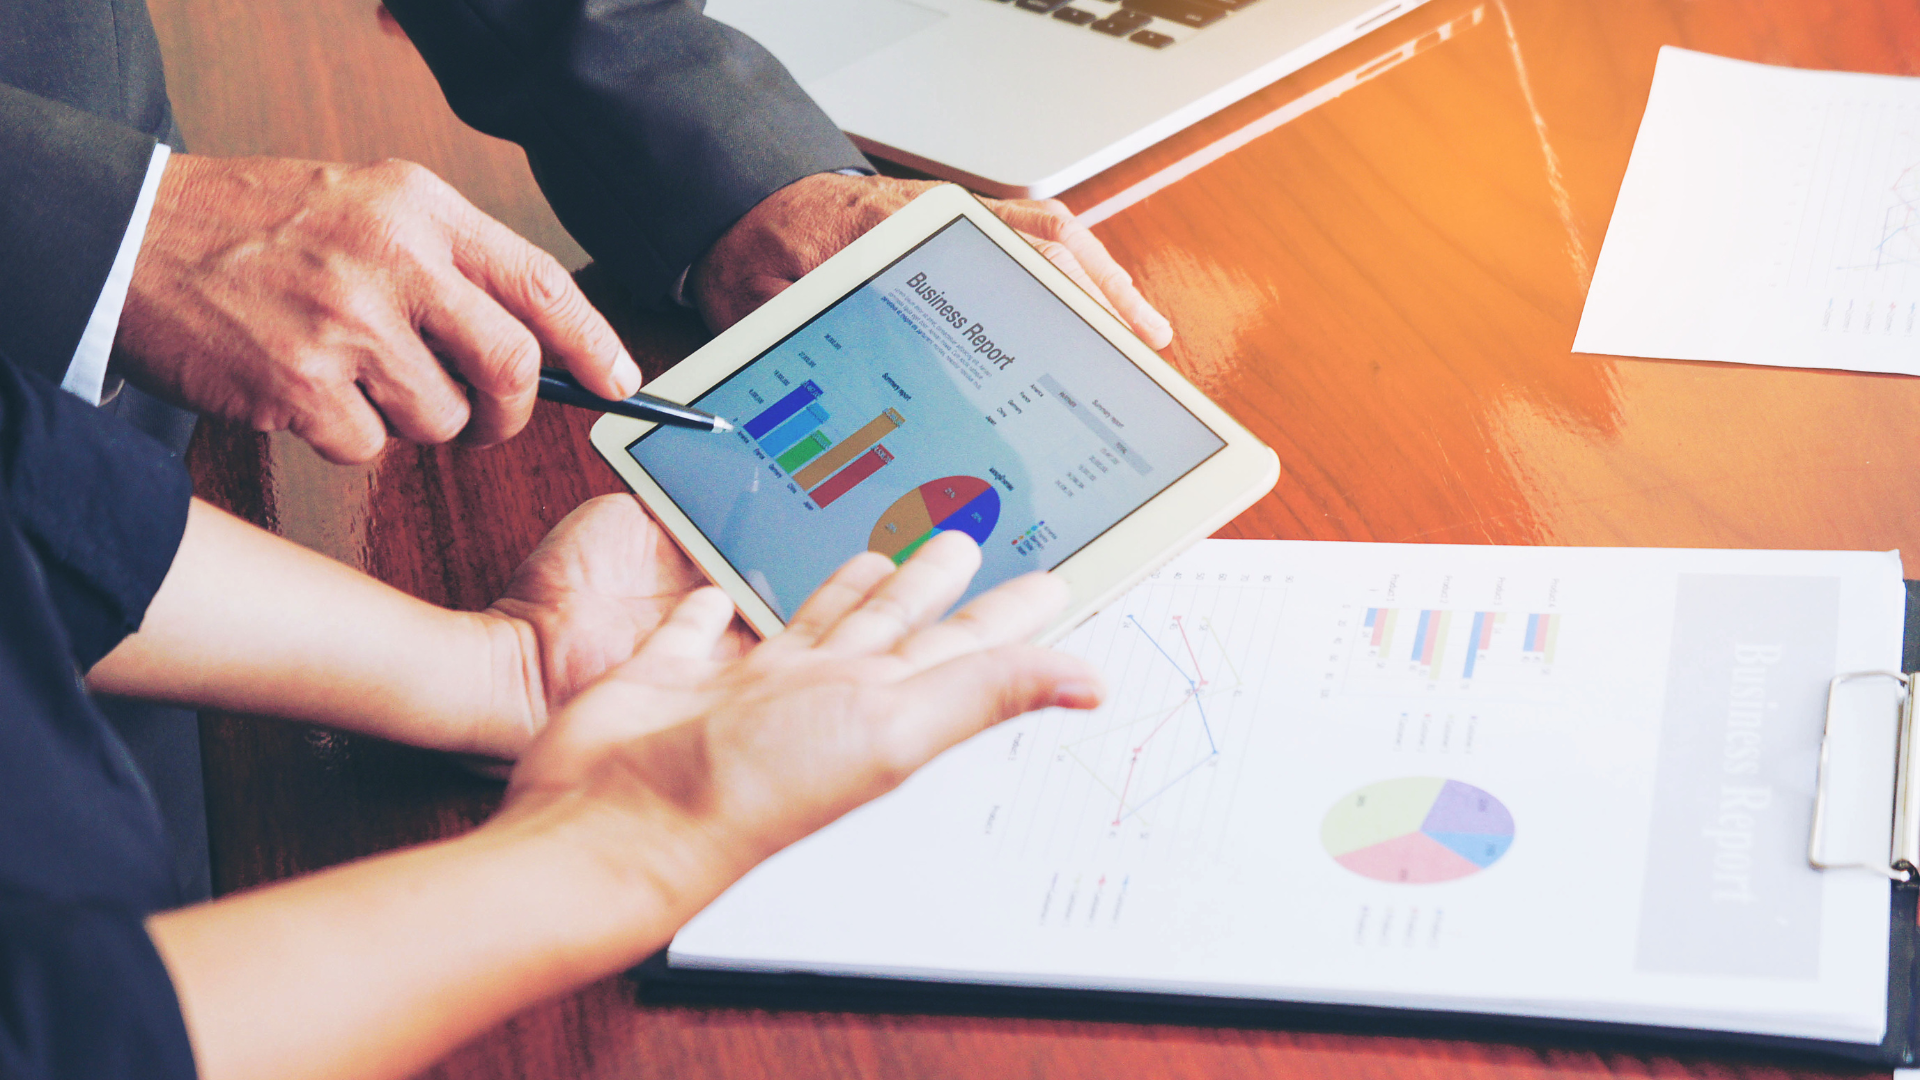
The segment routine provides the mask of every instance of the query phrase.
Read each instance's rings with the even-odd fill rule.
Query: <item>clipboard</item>
[[[1920,594],[1920,580],[1907,582],[1901,671],[1843,673],[1832,679],[1808,849],[1809,864],[1821,870],[1880,873],[1892,881],[1886,1035],[1879,1045],[1686,1028],[1488,1014],[1141,992],[963,984],[875,977],[726,971],[670,967],[665,948],[627,973],[637,1000],[642,1004],[1027,1018],[1301,1030],[1396,1037],[1441,1038],[1628,1051],[1640,1050],[1850,1062],[1903,1069],[1920,1062],[1920,771]],[[1831,705],[1841,686],[1867,679],[1896,680],[1902,688],[1895,766],[1892,846],[1885,863],[1829,862],[1826,834],[1827,756],[1835,725]]]

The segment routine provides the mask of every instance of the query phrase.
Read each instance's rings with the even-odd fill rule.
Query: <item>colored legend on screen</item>
[[[1556,614],[1529,614],[1522,653],[1537,655],[1549,666],[1553,663],[1561,617]]]
[[[800,412],[823,394],[814,381],[808,380],[747,421],[744,427],[747,433],[757,441],[762,440],[783,423]]]
[[[837,470],[860,457],[882,439],[904,424],[903,416],[892,408],[888,410],[818,456],[809,455],[810,462],[796,472],[788,470],[794,481],[804,488],[813,489]],[[829,500],[821,500],[816,493],[815,502],[824,507]],[[845,493],[843,488],[834,495]]]
[[[817,505],[823,509],[868,478],[893,459],[884,446],[875,446],[809,493]]]
[[[1496,625],[1504,622],[1505,613],[1483,612],[1475,612],[1473,620],[1469,647],[1463,670],[1463,678],[1472,679],[1477,661],[1490,649],[1494,630]]]
[[[921,546],[941,531],[963,531],[979,543],[984,543],[997,523],[1000,511],[999,493],[986,481],[972,476],[950,476],[924,484],[896,500],[881,517],[870,535],[869,549],[889,556],[896,564],[903,563]]]

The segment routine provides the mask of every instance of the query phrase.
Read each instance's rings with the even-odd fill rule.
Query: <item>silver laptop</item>
[[[1044,197],[1064,190],[1418,6],[1424,0],[709,0],[706,13],[749,34],[772,51],[863,151],[1003,197]]]

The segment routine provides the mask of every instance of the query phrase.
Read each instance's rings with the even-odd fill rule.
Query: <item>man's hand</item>
[[[935,183],[828,173],[805,177],[770,195],[725,233],[690,271],[687,292],[713,330],[719,331],[739,320]],[[1129,274],[1114,261],[1101,243],[1057,200],[988,200],[988,205],[1085,290],[1108,305],[1152,348],[1165,348],[1172,340],[1171,325],[1139,292]]]
[[[477,446],[497,443],[517,433],[531,413],[543,349],[599,395],[624,398],[640,388],[641,374],[614,334],[555,260],[484,214],[424,168],[397,160],[359,167],[270,158],[222,159],[176,154],[168,160],[136,264],[115,344],[115,366],[140,387],[181,405],[266,430],[291,429],[336,463],[364,461],[378,454],[390,433],[424,444],[460,437]]]
[[[736,660],[716,659],[716,646],[731,623],[732,606],[717,588],[692,593],[629,660],[574,700],[520,758],[500,820],[538,819],[557,809],[587,825],[585,839],[595,861],[666,894],[628,897],[629,902],[663,905],[679,920],[690,916],[752,865],[891,788],[943,750],[994,723],[1043,707],[1092,708],[1102,696],[1097,675],[1083,660],[1023,643],[1060,611],[1067,588],[1050,575],[1028,575],[993,589],[944,622],[935,622],[963,591],[981,562],[978,548],[963,533],[943,533],[897,570],[886,557],[866,552],[845,565],[804,604],[785,631]]]
[[[514,573],[504,594],[482,615],[511,630],[516,646],[496,668],[498,677],[527,703],[525,724],[499,733],[494,752],[508,757],[545,725],[546,718],[611,668],[633,657],[638,647],[692,591],[708,584],[706,579],[630,494],[601,495],[577,508],[563,519]],[[738,657],[755,639],[743,622],[735,620],[717,644],[716,658]]]

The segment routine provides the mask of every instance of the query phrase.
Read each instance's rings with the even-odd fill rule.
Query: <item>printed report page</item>
[[[994,728],[943,756],[897,791],[765,863],[690,924],[672,945],[674,965],[788,970],[1456,1009],[1877,1042],[1884,1032],[1890,897],[1888,880],[1864,871],[1812,871],[1806,846],[1828,680],[1840,671],[1898,668],[1904,607],[1899,558],[1891,553],[1623,550],[1207,541],[1082,626],[1061,647],[1092,659],[1109,683],[1108,704],[1091,713],[1046,710]],[[1867,772],[1891,780],[1887,745]]]
[[[1225,443],[970,223],[960,218],[696,402],[737,426],[730,437],[663,427],[636,442],[629,451],[784,620],[838,566],[865,549],[902,559],[939,530],[964,530],[983,546],[983,565],[968,596],[1023,573],[1057,565],[1215,453]]]

